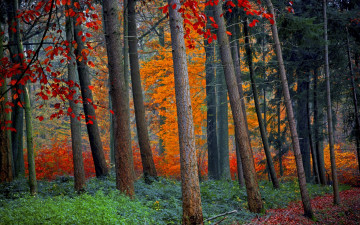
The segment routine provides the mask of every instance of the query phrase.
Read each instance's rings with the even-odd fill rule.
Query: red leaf
[[[92,61],[88,61],[88,65],[93,68],[95,67],[94,63]]]
[[[109,110],[111,114],[114,114],[113,110]]]
[[[226,32],[227,34],[231,36],[233,34],[231,32],[227,31]]]
[[[177,6],[175,3],[172,5],[172,9],[174,9],[175,10]]]
[[[68,109],[68,113],[71,113],[72,112],[72,108],[70,106]]]
[[[94,88],[94,86],[90,85],[87,87],[91,90],[95,89]]]
[[[78,2],[75,2],[74,5],[77,9],[80,9],[80,6]]]
[[[44,120],[43,116],[40,116],[38,117],[39,121],[43,121]]]

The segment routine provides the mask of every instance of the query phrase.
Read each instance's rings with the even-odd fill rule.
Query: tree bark
[[[215,47],[214,42],[210,43],[206,39],[204,40],[206,59],[205,67],[206,75],[206,91],[207,113],[207,135],[208,157],[208,175],[209,179],[219,179],[219,154],[217,144],[217,131],[216,120],[217,116],[216,107],[216,99],[215,76],[214,61]],[[210,6],[206,6],[205,13],[207,17],[214,16]],[[210,23],[207,23],[207,29],[211,29]]]
[[[271,0],[265,0],[269,11],[273,16],[273,24],[271,25],[275,48],[275,52],[276,52],[279,69],[280,77],[282,82],[282,86],[284,98],[290,129],[295,158],[296,163],[300,189],[305,215],[310,218],[313,218],[314,215],[312,209],[310,199],[306,185],[306,182],[304,168],[302,162],[300,147],[299,142],[293,110],[286,74],[282,53],[280,42],[278,35],[277,24],[276,26],[275,12]]]
[[[279,188],[279,182],[277,178],[277,177],[270,150],[270,146],[268,140],[267,134],[264,122],[261,115],[259,99],[258,92],[255,80],[255,74],[253,66],[252,55],[251,47],[250,47],[248,27],[247,19],[244,19],[243,24],[244,33],[245,37],[245,41],[246,57],[247,63],[249,67],[250,76],[252,91],[254,98],[255,105],[255,109],[257,116],[262,140],[267,162],[267,167],[269,171],[271,179],[273,186],[275,189]]]
[[[74,93],[73,99],[69,100],[69,105],[72,110],[72,113],[70,117],[71,139],[72,143],[73,162],[74,168],[74,187],[77,192],[84,191],[85,187],[85,173],[82,152],[82,148],[81,121],[77,119],[80,113],[80,109],[77,103],[74,101],[79,98],[78,88],[73,84],[78,82],[76,67],[76,59],[74,53],[74,47],[72,43],[74,39],[73,19],[70,17],[66,17],[66,39],[69,43],[68,48],[69,50],[68,55],[70,58],[68,62],[68,81],[72,83],[69,87],[70,91]]]
[[[120,29],[121,31],[120,17],[121,11],[117,0],[110,0],[106,1],[103,1],[104,21],[106,43],[108,58],[108,62],[110,86],[110,91],[114,115],[114,140],[115,156],[116,178],[116,187],[122,192],[130,196],[134,196],[134,178],[133,174],[134,168],[132,161],[131,143],[129,106],[128,96],[129,94],[126,87],[126,80],[124,74],[123,61],[123,52],[121,42],[121,38]]]
[[[277,106],[277,146],[279,158],[279,169],[280,175],[282,178],[283,174],[284,170],[283,171],[282,156],[282,146],[281,129],[281,91],[280,84],[279,86],[276,93],[278,101]]]
[[[25,90],[24,94],[25,106],[25,112],[26,130],[27,150],[28,156],[27,154],[28,160],[29,181],[30,190],[30,194],[34,197],[37,193],[37,184],[35,166],[35,158],[33,144],[33,134],[32,130],[31,111],[31,107],[29,94],[28,87],[26,87]]]
[[[220,16],[223,14],[222,5],[223,4],[214,5],[214,18],[218,26],[217,34],[220,47],[220,51],[222,62],[224,69],[226,82],[229,95],[232,112],[235,125],[236,142],[238,143],[239,148],[243,165],[245,181],[246,186],[249,209],[252,212],[260,213],[260,212],[264,211],[263,205],[257,180],[251,146],[249,144],[249,138],[246,129],[246,124],[244,120],[243,110],[242,110],[240,97],[236,79],[229,41],[226,32],[225,20]]]
[[[78,46],[75,52],[80,83],[81,89],[81,93],[83,101],[83,105],[85,116],[86,123],[90,144],[93,159],[97,178],[109,175],[108,174],[108,169],[106,164],[105,157],[100,136],[95,110],[93,106],[93,99],[92,90],[88,87],[91,85],[89,71],[83,52],[85,48],[84,44],[81,38],[78,34],[82,32],[81,24],[77,24],[74,19],[74,38]],[[77,2],[78,0],[73,1]]]
[[[138,138],[140,149],[142,163],[144,176],[147,183],[151,183],[150,177],[157,179],[157,174],[155,166],[153,159],[148,132],[145,116],[145,111],[143,97],[143,90],[141,84],[140,71],[137,46],[138,44],[137,38],[136,15],[135,8],[136,4],[136,0],[129,0],[128,2],[129,22],[128,20],[129,35],[128,39],[129,43],[129,50],[130,60],[131,74],[132,88],[134,104],[136,121]]]
[[[180,0],[168,0],[171,36],[174,71],[176,100],[178,124],[179,135],[180,155],[181,178],[182,188],[183,213],[182,224],[203,224],[203,220],[198,173],[194,131],[189,82],[186,55],[186,51],[184,37],[183,20],[178,10],[181,6]]]
[[[328,48],[327,23],[327,14],[326,10],[327,6],[327,1],[323,0],[323,6],[324,26],[324,30],[325,52],[325,68],[326,84],[327,106],[327,114],[328,130],[329,142],[330,154],[331,168],[333,184],[333,193],[334,197],[333,200],[336,205],[340,204],[340,199],[338,187],[338,183],[335,158],[334,145],[333,129],[332,118],[331,94],[330,85],[330,73],[329,69]]]

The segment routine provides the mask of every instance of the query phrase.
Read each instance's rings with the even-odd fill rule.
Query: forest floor
[[[317,197],[311,200],[312,206],[315,213],[315,220],[310,220],[303,216],[303,209],[301,201],[291,202],[286,208],[278,209],[271,209],[267,210],[267,214],[263,216],[254,218],[250,224],[307,224],[336,224],[351,225],[360,224],[360,188],[353,188],[353,189],[340,192],[341,203],[335,207],[333,204],[333,198],[332,194]]]

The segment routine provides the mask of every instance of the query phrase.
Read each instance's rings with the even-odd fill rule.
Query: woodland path
[[[287,208],[279,209],[268,209],[266,215],[253,219],[250,224],[282,224],[286,225],[295,224],[303,224],[307,225],[314,224],[321,224],[354,225],[360,225],[360,188],[352,188],[352,189],[340,192],[341,204],[337,206],[333,206],[333,201],[332,194],[328,194],[324,196],[317,197],[311,200],[312,206],[315,213],[316,221],[311,220],[306,218],[302,215],[303,211],[302,207],[301,202],[293,202],[289,204]]]

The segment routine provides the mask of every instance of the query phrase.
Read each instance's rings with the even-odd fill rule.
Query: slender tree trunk
[[[6,108],[8,111],[9,109],[5,104],[8,100],[7,94],[5,93],[7,88],[6,82],[6,78],[5,74],[0,74],[0,79],[2,82],[0,86],[0,95],[4,93],[4,99],[0,103],[0,183],[5,182],[11,182],[13,178],[12,169],[12,153],[11,149],[10,140],[11,135],[6,128],[8,128],[6,121],[11,120],[7,117],[11,114],[6,112]],[[3,52],[3,41],[2,24],[0,24],[0,59],[2,59],[4,55]]]
[[[157,178],[157,174],[155,166],[153,159],[152,152],[149,139],[148,130],[145,117],[145,111],[143,97],[143,92],[141,84],[140,71],[137,45],[138,43],[137,38],[136,15],[135,8],[136,4],[136,0],[128,0],[129,23],[128,27],[129,29],[129,38],[128,36],[129,44],[130,64],[131,70],[131,74],[132,88],[134,104],[136,121],[138,138],[140,149],[142,163],[144,176],[147,183],[151,183],[150,177]]]
[[[13,163],[14,165],[13,170],[13,174],[15,178],[21,177],[25,177],[25,169],[23,151],[23,136],[24,116],[24,112],[23,107],[19,107],[19,102],[24,102],[23,91],[24,93],[24,87],[20,84],[16,89],[20,90],[23,92],[17,96],[20,96],[13,102],[14,106],[12,109],[12,125],[16,130],[16,132],[12,132],[11,136],[12,146]],[[23,48],[20,35],[20,24],[17,17],[18,4],[18,0],[7,0],[7,11],[9,23],[15,26],[15,27],[8,26],[9,40],[9,44],[11,44],[9,48],[10,52],[11,61],[14,63],[21,63],[22,59],[19,57],[19,53],[23,52]],[[19,79],[19,74],[12,77],[12,80],[15,80]],[[15,28],[17,32],[15,32],[10,28]],[[12,90],[16,91],[15,89]]]
[[[324,26],[324,30],[325,52],[325,70],[326,82],[327,104],[327,112],[328,130],[329,140],[330,154],[331,168],[333,184],[334,204],[340,204],[340,199],[338,187],[338,183],[335,158],[334,145],[333,127],[332,118],[331,93],[330,86],[330,73],[329,69],[328,48],[327,25],[327,14],[326,10],[327,6],[327,1],[323,0],[323,4]]]
[[[91,85],[89,71],[83,52],[85,48],[84,43],[81,38],[78,34],[82,32],[81,24],[77,24],[74,19],[74,38],[78,46],[75,52],[80,83],[81,89],[81,93],[82,97],[86,123],[90,144],[93,159],[97,178],[109,175],[108,174],[108,169],[106,164],[105,157],[100,136],[95,110],[93,104],[93,99],[92,90],[88,87]],[[77,2],[78,0],[73,1]]]
[[[214,18],[218,26],[217,34],[219,43],[222,62],[224,69],[226,82],[229,95],[232,112],[235,125],[236,142],[238,143],[243,165],[245,181],[247,192],[249,211],[258,213],[264,211],[263,205],[257,180],[252,151],[251,147],[249,144],[249,138],[246,129],[246,124],[244,120],[243,110],[242,110],[240,97],[236,79],[229,41],[226,32],[225,20],[221,16],[223,13],[222,4],[213,5],[214,11]]]
[[[275,12],[271,0],[266,0],[267,8],[268,6],[269,11],[273,16],[274,23],[271,25],[277,59],[279,67],[280,76],[281,78],[285,104],[287,110],[287,114],[290,128],[291,135],[294,152],[300,189],[305,215],[310,218],[313,218],[314,215],[312,209],[309,194],[306,186],[306,182],[304,168],[303,166],[299,142],[293,110],[286,74],[282,53],[280,42],[278,35],[277,24],[276,26]]]
[[[277,144],[279,160],[279,169],[280,175],[282,178],[283,174],[284,170],[283,171],[282,156],[282,146],[281,129],[281,90],[280,85],[277,89],[277,93],[276,93],[278,101],[277,106]]]
[[[134,194],[134,167],[132,159],[131,148],[130,122],[128,94],[124,72],[122,57],[123,57],[123,52],[121,42],[121,37],[120,30],[121,26],[120,21],[120,17],[121,11],[117,0],[110,0],[106,1],[103,1],[104,21],[106,43],[108,58],[108,62],[110,86],[110,91],[115,118],[114,119],[114,141],[115,155],[116,177],[116,185],[119,190],[131,196]]]
[[[267,162],[267,167],[269,171],[271,179],[273,186],[275,189],[279,188],[279,183],[277,177],[270,150],[270,146],[268,142],[267,132],[266,131],[264,122],[261,115],[259,99],[257,87],[255,81],[255,74],[253,66],[252,56],[252,52],[250,47],[248,27],[247,19],[246,18],[243,22],[243,26],[245,38],[246,59],[249,67],[251,83],[252,91],[254,98],[256,114],[257,114],[260,131]]]
[[[37,193],[37,184],[35,166],[35,160],[33,144],[33,134],[32,130],[31,111],[31,107],[29,94],[28,87],[27,88],[26,86],[24,95],[25,105],[25,111],[26,131],[27,148],[28,158],[28,164],[29,178],[30,194],[34,197]]]
[[[228,126],[228,104],[227,91],[223,67],[221,63],[219,50],[217,47],[216,54],[217,58],[216,69],[216,81],[217,101],[216,99],[217,107],[217,140],[219,155],[219,175],[221,179],[230,179],[231,177],[230,173],[229,156],[229,146],[228,141],[229,143]]]
[[[358,107],[358,103],[356,90],[356,86],[354,78],[352,62],[351,55],[350,46],[348,29],[346,27],[347,35],[347,50],[349,69],[351,79],[352,91],[353,102],[354,106],[355,126],[356,126],[355,130],[356,140],[359,141],[360,139],[360,123]],[[360,173],[360,150],[358,144],[356,144],[358,159],[359,171]]]
[[[68,55],[70,58],[68,62],[68,82],[75,82],[69,85],[69,89],[74,93],[72,100],[69,100],[69,105],[72,110],[72,113],[70,117],[71,136],[72,144],[73,161],[74,169],[74,187],[77,192],[82,192],[85,188],[85,173],[82,152],[82,146],[81,139],[82,141],[81,128],[81,122],[76,118],[80,115],[80,110],[79,105],[75,103],[75,100],[79,98],[79,93],[78,88],[73,84],[78,81],[76,67],[76,61],[74,53],[74,47],[72,43],[74,39],[73,26],[73,22],[71,17],[66,17],[66,39],[69,43],[68,48],[69,50]]]
[[[179,133],[180,155],[182,192],[183,210],[182,224],[203,224],[203,220],[198,173],[193,120],[188,73],[185,43],[184,39],[183,20],[178,10],[181,6],[180,0],[168,0],[169,8],[169,15],[171,35],[173,61],[174,67],[175,86],[178,126]]]
[[[206,62],[205,66],[206,74],[206,89],[207,111],[207,134],[208,156],[208,175],[209,179],[219,179],[219,155],[217,143],[217,133],[216,120],[217,116],[216,105],[216,91],[215,84],[216,86],[215,77],[214,61],[215,47],[214,42],[210,43],[205,38],[205,46]],[[205,13],[207,17],[214,16],[210,6],[206,6]],[[207,24],[207,29],[211,29],[210,23]]]
[[[319,130],[319,126],[318,105],[318,100],[317,96],[318,90],[317,86],[318,76],[318,68],[314,69],[314,94],[313,92],[314,98],[314,129],[315,149],[317,157],[317,162],[319,174],[320,183],[323,185],[326,185],[326,176],[325,169],[324,154],[320,144]]]
[[[161,107],[159,111],[159,130],[160,132],[162,128],[165,123],[166,117],[161,114],[161,113],[166,111],[166,109],[165,107]],[[165,35],[164,28],[162,25],[159,29],[159,43],[161,47],[164,47],[165,45]],[[159,133],[159,153],[162,154],[165,152],[164,143],[164,142],[162,138]]]

